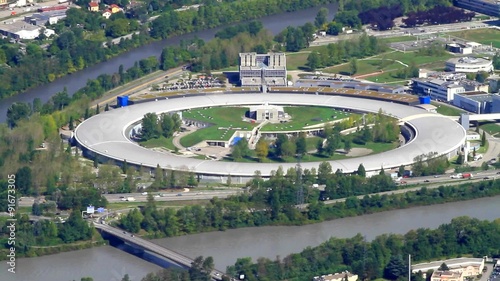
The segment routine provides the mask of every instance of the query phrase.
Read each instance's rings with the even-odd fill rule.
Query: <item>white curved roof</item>
[[[83,147],[98,154],[113,159],[150,167],[156,167],[158,163],[163,168],[179,170],[190,170],[200,174],[246,176],[252,176],[256,170],[260,170],[263,176],[268,176],[281,165],[285,170],[291,167],[295,167],[296,163],[239,163],[194,159],[155,151],[144,148],[129,140],[125,135],[126,128],[132,124],[141,120],[146,113],[153,112],[157,113],[203,107],[234,105],[255,105],[266,103],[280,105],[305,105],[328,106],[346,108],[369,112],[378,112],[380,108],[386,113],[405,120],[409,124],[414,127],[417,133],[415,139],[409,143],[394,150],[367,156],[333,161],[329,161],[334,170],[341,169],[345,172],[354,172],[361,162],[367,171],[396,167],[413,163],[414,157],[424,153],[433,152],[444,154],[451,152],[463,144],[466,136],[465,130],[456,122],[439,114],[430,113],[418,108],[394,103],[358,98],[335,96],[303,94],[226,94],[195,96],[161,100],[142,103],[102,113],[88,119],[78,126],[75,131],[75,138]],[[318,167],[319,162],[303,162],[301,167],[309,169]]]

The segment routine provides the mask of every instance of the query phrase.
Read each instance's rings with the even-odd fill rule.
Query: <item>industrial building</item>
[[[419,78],[412,78],[412,86],[414,93],[421,95],[426,95],[435,100],[448,101],[452,101],[455,95],[467,92],[479,91],[488,92],[489,85],[466,79],[466,75],[462,73],[447,73],[437,72],[431,73],[423,72],[419,74]]]
[[[15,21],[13,22],[0,24],[0,34],[10,37],[17,40],[25,39],[26,40],[30,40],[34,39],[40,35],[41,27],[30,24],[23,21]],[[54,34],[54,31],[50,29],[45,29],[44,32],[45,36],[50,36]]]
[[[465,92],[467,93],[456,94],[453,101],[453,105],[473,113],[481,114],[494,113],[500,113],[500,96],[495,94],[490,94],[483,92]]]
[[[404,86],[392,86],[383,84],[371,83],[364,83],[354,80],[348,80],[330,79],[326,78],[322,79],[300,79],[296,81],[295,86],[300,87],[326,87],[338,89],[344,89],[365,90],[379,92],[383,93],[398,94],[406,92]]]
[[[472,47],[461,44],[455,43],[448,43],[450,44],[446,44],[446,49],[450,52],[464,54],[472,54],[473,50],[473,48]]]
[[[484,14],[496,17],[500,17],[500,5],[498,1],[494,0],[455,0],[454,2],[455,6],[473,11]]]
[[[275,86],[287,86],[286,57],[284,53],[278,53],[258,54],[253,52],[251,53],[240,53],[240,63],[239,70],[241,86],[258,86],[262,85]]]
[[[482,58],[466,57],[459,58],[452,58],[446,61],[445,68],[448,71],[455,72],[472,73],[476,73],[481,71],[490,72],[494,71],[493,65],[491,60],[486,59]]]
[[[25,16],[24,21],[30,24],[34,25],[43,26],[47,24],[47,22],[50,26],[51,24],[55,24],[60,20],[66,18],[66,12],[65,10],[63,11],[58,11],[39,13],[35,13],[29,16]]]

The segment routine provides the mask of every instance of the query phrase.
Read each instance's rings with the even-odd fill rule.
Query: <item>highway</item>
[[[105,232],[114,236],[130,244],[132,244],[150,252],[154,253],[158,255],[173,261],[181,265],[186,267],[190,267],[193,262],[193,259],[171,250],[165,248],[154,243],[136,236],[127,232],[102,223],[94,222],[95,228]],[[224,275],[224,272],[214,269],[211,275],[214,280],[222,280],[222,276]]]
[[[198,200],[207,200],[211,199],[215,197],[221,198],[225,198],[232,195],[235,195],[242,192],[242,190],[229,190],[225,191],[204,191],[196,192],[198,191],[166,193],[162,192],[154,192],[152,193],[154,197],[155,201],[175,201]],[[126,201],[126,198],[131,197],[135,198],[135,202],[146,202],[148,195],[144,195],[141,193],[126,193],[122,194],[105,194],[104,196],[108,201],[110,203],[115,203],[119,202]]]
[[[155,201],[176,201],[199,200],[209,200],[215,197],[222,198],[226,198],[231,195],[235,195],[243,191],[235,188],[230,190],[199,191],[179,192],[161,192],[163,191],[153,192]],[[123,193],[119,194],[102,194],[107,199],[109,203],[115,203],[122,202],[126,201],[126,198],[131,197],[135,198],[134,202],[147,202],[147,195],[143,195],[142,193]],[[29,207],[33,205],[35,201],[35,197],[21,197],[18,201],[18,205],[24,207]],[[162,194],[163,196],[159,195]]]

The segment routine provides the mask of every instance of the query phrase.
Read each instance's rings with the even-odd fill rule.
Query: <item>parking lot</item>
[[[488,281],[500,281],[500,266],[496,266],[492,271],[487,280]]]
[[[192,79],[180,79],[173,83],[167,83],[156,87],[151,90],[159,91],[172,91],[192,89],[202,89],[218,87],[224,87],[225,83],[216,77],[210,76],[202,76]]]

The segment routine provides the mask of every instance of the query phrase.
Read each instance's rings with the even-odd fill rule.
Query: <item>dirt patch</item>
[[[347,155],[347,156],[352,157],[356,157],[365,156],[370,154],[374,152],[370,149],[366,148],[352,148],[350,152]]]

